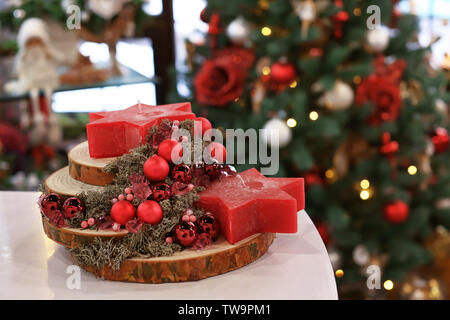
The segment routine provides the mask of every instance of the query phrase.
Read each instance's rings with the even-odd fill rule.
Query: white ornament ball
[[[341,257],[340,253],[336,250],[334,249],[332,249],[328,251],[329,258],[331,263],[334,270],[339,269],[341,265]]]
[[[243,44],[248,41],[250,37],[251,29],[250,24],[241,16],[239,16],[229,24],[226,30],[226,33],[229,39],[235,44]]]
[[[265,144],[281,148],[287,146],[290,142],[292,138],[292,130],[287,126],[286,121],[278,118],[275,118],[270,120],[264,125],[261,137],[262,140]]]
[[[363,245],[357,245],[354,249],[352,254],[354,262],[358,265],[360,266],[364,266],[368,264],[370,260],[370,254],[366,247]]]
[[[384,51],[387,47],[389,43],[389,28],[388,28],[384,26],[380,26],[376,28],[371,30],[368,30],[365,35],[365,47],[368,52],[375,53],[379,53]]]
[[[348,109],[353,103],[354,99],[354,92],[350,85],[340,80],[337,80],[334,85],[332,89],[328,91],[320,98],[319,103],[320,105],[324,105],[327,108],[333,111],[336,111]]]

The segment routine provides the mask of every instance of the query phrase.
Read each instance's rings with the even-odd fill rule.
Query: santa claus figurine
[[[38,144],[46,142],[56,146],[62,139],[62,131],[57,117],[53,112],[51,106],[53,92],[59,85],[59,76],[57,70],[58,65],[63,61],[63,57],[61,53],[52,47],[49,34],[45,22],[38,18],[29,18],[23,22],[19,30],[17,39],[19,50],[16,58],[15,67],[18,77],[18,81],[8,83],[5,88],[7,91],[24,92],[29,92],[31,99],[31,110],[22,110],[22,117],[21,122],[24,127],[31,126],[30,139],[33,144]],[[44,99],[39,99],[39,93],[41,89],[44,93]]]

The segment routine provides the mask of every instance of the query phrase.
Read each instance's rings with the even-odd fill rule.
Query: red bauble
[[[42,195],[39,202],[40,208],[42,213],[48,217],[50,217],[60,209],[62,201],[62,198],[57,194],[53,193],[45,195]]]
[[[172,178],[176,181],[184,183],[188,183],[192,180],[192,176],[190,167],[184,164],[177,164],[172,170]]]
[[[169,164],[164,158],[157,155],[154,155],[145,161],[143,168],[143,171],[145,176],[151,181],[161,181],[165,179],[168,175],[169,173]]]
[[[152,195],[154,200],[159,201],[166,200],[164,199],[169,199],[171,196],[171,187],[166,183],[158,183],[152,187]]]
[[[194,120],[199,121],[201,121],[201,133],[204,134],[207,130],[212,129],[212,125],[209,120],[203,117],[198,117]]]
[[[270,75],[270,80],[273,82],[281,84],[289,84],[293,82],[295,80],[296,76],[296,71],[294,65],[290,63],[277,62],[272,65]]]
[[[200,20],[205,23],[208,23],[209,21],[208,13],[207,12],[206,8],[204,8],[200,13]]]
[[[179,162],[183,155],[183,151],[182,147],[180,143],[173,139],[167,139],[163,141],[159,144],[158,151],[158,155],[163,158],[169,162],[175,162],[175,163]]]
[[[220,143],[216,142],[212,142],[206,147],[207,149],[207,153],[210,158],[217,160],[218,163],[224,163],[226,160],[226,155],[227,155],[225,146],[224,146]]]
[[[331,240],[331,236],[330,236],[327,224],[324,222],[318,222],[316,223],[315,224],[316,228],[325,245],[327,245],[329,244]]]
[[[442,153],[446,151],[449,145],[450,139],[447,130],[444,128],[437,128],[435,131],[434,135],[432,137],[432,142],[434,146],[435,153]]]
[[[192,222],[184,222],[184,221],[176,225],[173,232],[175,237],[176,242],[186,247],[192,246],[194,244],[198,237],[198,229],[196,225]]]
[[[207,176],[208,176],[212,179],[215,179],[219,177],[221,173],[220,170],[220,165],[216,163],[212,163],[214,164],[206,164],[204,170]]]
[[[111,209],[110,212],[112,219],[117,223],[121,225],[125,225],[127,222],[135,217],[135,208],[132,204],[132,203],[126,200],[122,200],[115,203],[114,204]]]
[[[62,207],[65,218],[69,219],[75,217],[78,213],[82,213],[85,209],[84,205],[80,199],[76,197],[72,197],[67,199],[64,203]]]
[[[142,203],[139,206],[137,210],[137,215],[139,219],[146,223],[153,225],[157,224],[161,221],[163,216],[163,212],[161,207],[158,202],[151,200],[147,200]]]
[[[405,221],[408,217],[409,215],[409,207],[405,202],[398,200],[389,203],[384,206],[383,211],[385,219],[391,223],[401,223]]]
[[[199,231],[201,233],[206,233],[210,236],[212,240],[216,240],[219,237],[220,233],[220,227],[218,219],[217,219],[211,214],[206,214],[201,217],[200,217],[198,221]]]

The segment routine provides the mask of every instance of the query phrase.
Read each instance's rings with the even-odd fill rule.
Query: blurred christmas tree
[[[423,242],[436,226],[450,227],[450,168],[447,78],[443,73],[432,69],[426,61],[431,48],[419,46],[417,36],[418,18],[410,14],[400,14],[391,0],[365,1],[349,0],[293,1],[279,0],[209,0],[200,18],[209,25],[208,38],[202,43],[187,42],[189,74],[182,75],[192,86],[194,112],[208,117],[216,127],[233,128],[262,128],[280,130],[280,176],[304,176],[307,188],[307,212],[313,219],[329,250],[335,269],[343,269],[337,275],[343,283],[361,282],[365,284],[367,265],[376,264],[382,269],[382,280],[400,281],[408,271],[430,262],[432,255],[423,247]],[[169,100],[186,100],[173,91]]]

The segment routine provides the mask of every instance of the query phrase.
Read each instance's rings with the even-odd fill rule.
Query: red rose
[[[367,102],[372,102],[375,106],[375,110],[369,119],[369,123],[373,125],[379,124],[385,121],[395,121],[397,118],[401,109],[402,101],[400,94],[400,89],[397,83],[394,82],[389,78],[385,76],[375,75],[370,75],[361,82],[357,88],[355,100],[356,105],[361,105]]]
[[[237,98],[240,97],[244,90],[244,82],[248,68],[253,64],[253,53],[245,49],[224,48],[220,51],[211,59],[205,62],[197,74],[194,80],[197,101],[203,104],[212,105],[222,107]]]

